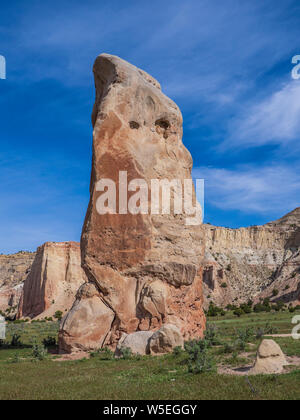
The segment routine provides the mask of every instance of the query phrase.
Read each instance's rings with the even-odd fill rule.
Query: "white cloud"
[[[223,146],[229,144],[242,147],[249,146],[261,146],[267,144],[276,144],[285,145],[299,139],[300,135],[300,82],[296,81],[291,81],[283,86],[261,102],[253,106],[231,125],[229,139],[224,142]]]
[[[257,168],[253,166],[243,166],[232,170],[208,167],[199,167],[194,169],[193,176],[197,178],[205,178],[205,188],[206,202],[219,209],[240,211],[244,213],[251,214],[251,213],[272,215],[279,212],[283,214],[299,206],[300,202],[300,174],[298,169],[299,165],[292,167],[275,164],[271,166],[261,168]]]

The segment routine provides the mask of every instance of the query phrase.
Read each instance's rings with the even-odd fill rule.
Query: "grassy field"
[[[21,347],[14,348],[9,345],[0,347],[0,399],[96,399],[100,400],[137,399],[179,400],[190,399],[200,400],[209,399],[245,399],[249,400],[266,399],[285,399],[300,400],[300,370],[295,369],[279,376],[264,376],[250,377],[251,387],[246,377],[210,373],[194,374],[188,372],[184,354],[155,357],[150,356],[125,360],[106,360],[100,355],[79,361],[60,362],[53,360],[56,356],[49,354],[44,361],[35,359],[32,354],[32,347],[35,342],[41,343],[48,336],[57,337],[58,323],[36,323],[32,324],[12,324],[8,326],[7,340],[8,344],[14,334],[20,335]],[[257,329],[274,330],[280,334],[290,334],[292,329],[291,319],[300,313],[293,314],[285,313],[255,314],[245,315],[238,319],[227,313],[226,317],[209,319],[209,323],[217,327],[220,344],[210,349],[209,353],[218,366],[240,367],[253,363],[256,351],[261,339],[256,337]],[[289,337],[275,339],[287,355],[300,357],[300,342]],[[225,345],[235,342],[241,331],[252,328],[251,336],[245,349],[226,352]]]

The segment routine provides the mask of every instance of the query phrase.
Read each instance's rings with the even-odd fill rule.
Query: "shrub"
[[[173,355],[176,357],[182,355],[184,352],[185,351],[181,348],[183,347],[177,346],[173,349]]]
[[[270,323],[266,323],[265,327],[264,328],[264,333],[267,334],[276,334],[278,333],[278,329],[277,328],[270,325]]]
[[[209,372],[213,372],[215,369],[215,364],[214,360],[212,356],[208,354],[207,350],[206,350],[199,354],[199,355],[196,361],[194,362],[189,362],[188,367],[188,369],[189,373],[198,374]]]
[[[274,289],[272,293],[273,297],[274,297],[278,296],[279,292],[277,289]]]
[[[121,356],[122,359],[126,360],[130,360],[132,357],[133,356],[132,351],[130,348],[121,348],[120,352]]]
[[[11,347],[21,347],[23,345],[21,341],[21,337],[20,335],[15,333],[15,335],[14,333],[11,339],[11,342],[10,343]]]
[[[259,303],[254,306],[254,311],[255,313],[264,312],[271,312],[271,307],[268,302],[267,306],[266,304]]]
[[[258,328],[260,329],[257,329],[255,336],[257,340],[258,340],[262,339],[265,333],[263,328]]]
[[[252,328],[246,328],[245,330],[241,329],[237,330],[236,333],[236,342],[235,344],[237,349],[243,351],[245,350],[247,344],[253,336],[253,332]]]
[[[285,306],[283,302],[279,301],[278,303],[277,301],[277,304],[272,306],[272,309],[276,311],[277,312],[285,310]]]
[[[45,359],[47,355],[47,351],[45,347],[42,344],[34,343],[32,349],[32,355],[34,359],[35,360],[39,360],[41,361]]]
[[[18,354],[19,353],[15,353],[10,361],[10,363],[18,363],[20,362],[20,358]]]
[[[107,347],[103,347],[105,348],[100,349],[95,352],[91,352],[90,355],[92,357],[98,357],[102,360],[113,360],[114,358],[114,353]]]
[[[215,364],[212,356],[209,355],[208,350],[208,345],[206,340],[194,340],[185,343],[185,348],[188,357],[187,361],[188,367],[188,372],[191,373],[197,374],[214,371],[215,367]]]
[[[57,344],[56,338],[54,337],[48,336],[47,338],[43,339],[43,343],[44,347],[48,348],[51,347],[55,347]]]
[[[235,345],[232,343],[225,343],[223,348],[223,352],[227,354],[233,353],[235,350]]]
[[[240,308],[236,308],[238,309],[234,310],[234,312],[233,312],[235,316],[240,317],[244,314],[243,310]]]
[[[217,335],[218,331],[217,327],[215,325],[207,324],[206,330],[205,333],[204,338],[206,342],[208,347],[211,347],[216,346],[221,344],[220,340],[219,340]]]
[[[211,317],[215,317],[219,315],[225,315],[225,313],[223,309],[218,307],[211,302],[209,306],[209,308],[207,312],[207,316]]]
[[[229,304],[229,305],[226,306],[226,309],[230,311],[234,311],[234,310],[238,309],[238,307],[234,305]]]
[[[227,286],[228,288],[227,283],[223,282],[221,285],[222,288],[227,288]]]
[[[199,353],[200,353],[206,349],[207,349],[208,345],[206,341],[207,340],[191,340],[184,343],[184,348],[186,352],[189,356],[189,358],[191,358],[195,361],[197,358]]]
[[[61,321],[63,314],[63,312],[61,311],[56,311],[54,315],[54,318],[58,320],[59,321]]]
[[[248,314],[252,313],[252,304],[251,306],[247,304],[242,304],[241,303],[240,308],[245,314]]]

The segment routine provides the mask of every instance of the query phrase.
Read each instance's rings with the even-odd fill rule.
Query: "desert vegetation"
[[[44,320],[39,322],[9,322],[6,340],[0,343],[0,374],[3,379],[0,384],[0,399],[7,399],[170,399],[300,399],[299,385],[300,371],[297,367],[289,366],[283,375],[272,375],[247,377],[226,374],[226,369],[236,369],[253,364],[257,349],[262,339],[270,334],[291,334],[291,313],[287,310],[245,314],[240,317],[235,316],[232,310],[228,310],[223,314],[208,318],[208,327],[203,340],[197,339],[185,343],[184,349],[175,348],[172,354],[157,357],[133,355],[128,349],[123,349],[121,356],[115,359],[113,352],[108,348],[92,352],[81,360],[59,361],[60,357],[57,353],[57,338],[59,323]],[[287,356],[300,357],[300,346],[298,341],[288,337],[274,337]],[[295,314],[300,314],[296,309]]]

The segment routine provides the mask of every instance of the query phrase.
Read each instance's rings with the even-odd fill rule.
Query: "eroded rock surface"
[[[266,339],[262,341],[262,342],[258,350],[256,360],[254,366],[249,373],[254,375],[261,374],[278,374],[283,372],[284,366],[288,365],[287,361],[279,345],[273,340]]]
[[[55,243],[49,242],[38,248],[36,255],[29,274],[25,281],[19,305],[18,314],[18,318],[53,317],[56,311],[60,311],[66,313],[72,306],[77,291],[80,286],[87,281],[85,274],[81,267],[80,247],[78,243],[72,242]]]
[[[32,263],[35,257],[35,253],[25,252],[23,251],[16,254],[6,255],[0,255],[0,311],[12,317],[15,316],[21,295],[22,294],[23,284],[30,271]]]
[[[99,292],[94,284],[90,283],[85,283],[79,290],[76,296],[76,300],[69,313],[64,318],[61,323],[59,335],[59,343],[60,351],[68,353],[93,350],[101,348],[110,330],[114,317],[114,313],[103,301],[100,296]]]
[[[151,337],[152,337],[153,333],[152,331],[139,331],[137,332],[126,335],[126,333],[119,341],[116,350],[116,356],[122,356],[122,349],[126,349],[129,348],[133,354],[144,355],[150,354],[149,342]]]
[[[174,348],[178,347],[183,348],[184,344],[183,338],[178,328],[171,324],[165,324],[157,331],[153,334],[150,340],[149,345],[150,353],[153,355],[163,354],[172,352]]]
[[[171,213],[166,215],[134,214],[98,214],[97,203],[101,193],[96,189],[100,179],[112,179],[117,185],[117,206],[127,204],[127,200],[120,194],[119,171],[127,172],[128,184],[134,179],[141,179],[147,182],[151,191],[151,179],[183,180],[191,179],[192,157],[182,143],[182,117],[178,106],[163,94],[159,83],[148,74],[117,57],[104,54],[97,58],[94,67],[96,98],[92,118],[94,128],[92,173],[90,190],[91,196],[81,239],[82,262],[89,281],[97,286],[102,301],[114,314],[112,325],[107,321],[105,330],[111,329],[103,344],[115,346],[124,332],[128,334],[138,331],[158,330],[165,322],[175,324],[186,338],[201,336],[205,325],[205,319],[202,307],[202,270],[201,265],[204,253],[204,236],[201,226],[187,226],[185,215]],[[74,347],[84,346],[84,337],[79,335],[73,343]],[[128,201],[132,198],[134,192],[128,192]],[[65,326],[64,333],[67,338],[69,332]],[[150,206],[150,191],[148,198]],[[72,318],[75,311],[73,306]]]
[[[203,278],[204,282],[205,308],[211,302],[224,307],[229,304],[245,303],[250,299],[256,302],[260,299],[268,298],[275,302],[280,300],[286,303],[296,305],[300,304],[300,207],[280,219],[262,226],[256,226],[238,229],[229,229],[205,224],[206,240],[206,249],[204,273]],[[273,296],[274,289],[279,293]]]

